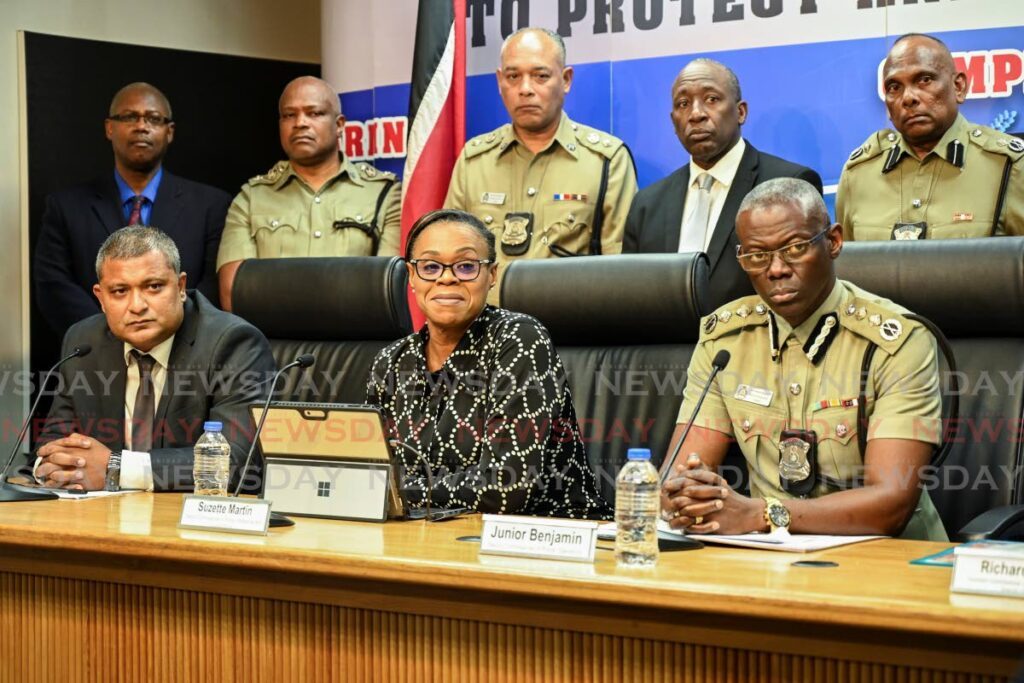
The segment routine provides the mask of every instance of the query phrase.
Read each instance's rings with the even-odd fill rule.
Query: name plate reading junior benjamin
[[[267,533],[271,509],[271,501],[256,499],[244,499],[222,496],[187,495],[184,499],[179,526],[181,528],[264,535]]]
[[[486,514],[483,517],[480,552],[488,554],[518,556],[592,563],[594,560],[598,523],[586,520],[569,520]]]

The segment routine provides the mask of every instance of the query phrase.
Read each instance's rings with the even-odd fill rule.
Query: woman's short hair
[[[436,223],[443,222],[457,223],[471,227],[485,242],[487,246],[487,258],[493,263],[496,259],[496,242],[494,234],[474,215],[460,210],[452,209],[440,209],[426,213],[417,220],[410,230],[406,244],[405,255],[405,260],[411,260],[415,241],[425,229]]]

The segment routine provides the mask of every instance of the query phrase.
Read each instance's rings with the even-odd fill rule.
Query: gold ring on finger
[[[694,518],[694,524],[699,525],[703,523],[703,516],[698,516]]]

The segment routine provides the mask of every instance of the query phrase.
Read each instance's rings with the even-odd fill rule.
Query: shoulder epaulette
[[[750,326],[765,325],[768,321],[769,308],[758,296],[750,295],[733,301],[721,307],[716,311],[701,319],[700,342],[716,339]]]
[[[989,127],[971,124],[968,140],[988,152],[1011,157],[1013,164],[1024,157],[1024,140],[998,131]]]
[[[853,167],[878,156],[892,148],[896,143],[898,138],[895,132],[891,130],[880,130],[870,135],[861,146],[854,149],[850,154],[845,164],[846,169]]]
[[[371,165],[366,163],[358,163],[356,165],[361,178],[368,181],[392,181],[396,179],[395,174],[387,171],[382,171],[377,169]]]
[[[269,185],[277,183],[287,171],[290,162],[282,160],[276,163],[267,173],[250,178],[247,182],[251,185]]]
[[[904,343],[914,328],[922,326],[918,322],[906,317],[903,311],[891,305],[886,304],[856,296],[839,311],[839,321],[842,326],[874,343],[890,355],[895,353]]]
[[[574,130],[577,140],[585,147],[608,158],[612,158],[624,144],[622,140],[614,136],[581,124],[574,123]]]
[[[494,148],[499,145],[505,136],[506,130],[509,124],[499,128],[473,138],[466,143],[464,147],[464,154],[466,158],[471,158],[477,156]]]

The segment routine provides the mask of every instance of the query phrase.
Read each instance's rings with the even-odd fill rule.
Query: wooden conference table
[[[610,551],[599,550],[595,565],[480,556],[474,543],[456,540],[480,532],[479,516],[444,522],[349,523],[297,518],[297,526],[260,537],[180,530],[176,526],[182,497],[171,493],[87,500],[0,504],[0,681],[314,681],[670,681],[985,681],[1006,679],[1024,652],[1024,601],[949,594],[950,569],[909,565],[908,561],[947,546],[885,539],[805,556],[754,550],[718,548],[664,554],[655,570],[619,570]],[[794,568],[793,561],[810,558],[834,560],[835,568]]]

